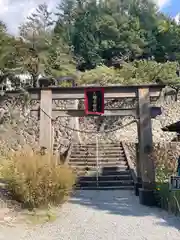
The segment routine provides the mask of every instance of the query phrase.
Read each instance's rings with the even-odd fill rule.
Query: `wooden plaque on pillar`
[[[85,98],[85,111],[86,115],[100,115],[104,114],[104,88],[86,88],[84,92]]]

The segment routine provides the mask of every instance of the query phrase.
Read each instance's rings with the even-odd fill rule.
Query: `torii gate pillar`
[[[40,146],[46,148],[48,152],[51,152],[53,148],[53,140],[52,117],[52,91],[48,89],[46,90],[41,90],[40,95],[41,95],[40,100],[40,105],[41,109],[40,114],[40,133],[39,142]]]
[[[139,104],[138,108],[139,112],[138,128],[139,150],[139,160],[141,172],[141,176],[140,176],[142,183],[142,188],[139,188],[139,195],[140,203],[144,205],[151,206],[155,205],[154,189],[155,185],[155,171],[154,162],[151,155],[153,149],[152,130],[150,106],[150,98],[149,89],[147,88],[139,88],[138,91],[138,98]]]

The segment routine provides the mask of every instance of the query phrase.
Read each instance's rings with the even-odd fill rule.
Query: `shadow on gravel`
[[[180,218],[170,215],[166,212],[158,208],[148,207],[139,204],[139,198],[135,196],[133,192],[126,190],[103,191],[99,190],[93,190],[91,191],[77,191],[74,195],[69,201],[70,203],[75,204],[79,204],[88,207],[95,208],[95,209],[108,212],[109,214],[129,216],[136,217],[155,216],[157,219],[156,225],[157,224],[161,226],[174,227],[179,230],[180,230]]]

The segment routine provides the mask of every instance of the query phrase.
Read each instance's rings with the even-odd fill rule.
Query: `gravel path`
[[[173,216],[169,216],[166,212],[159,209],[146,207],[139,205],[138,200],[131,191],[121,191],[80,191],[67,203],[60,209],[60,217],[54,222],[45,224],[41,226],[37,226],[32,229],[25,229],[20,226],[14,228],[0,227],[0,240],[69,240],[131,240],[129,239],[138,240],[180,240],[180,219]]]

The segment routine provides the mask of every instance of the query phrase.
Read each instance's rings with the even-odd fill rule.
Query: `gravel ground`
[[[129,239],[138,240],[180,240],[180,218],[169,215],[164,211],[154,208],[150,208],[143,206],[138,203],[138,198],[134,196],[132,192],[127,190],[127,191],[119,190],[121,191],[78,191],[60,210],[60,215],[56,221],[52,223],[47,223],[43,225],[32,228],[26,228],[21,225],[11,228],[5,226],[0,227],[0,240],[70,240],[131,240]]]

